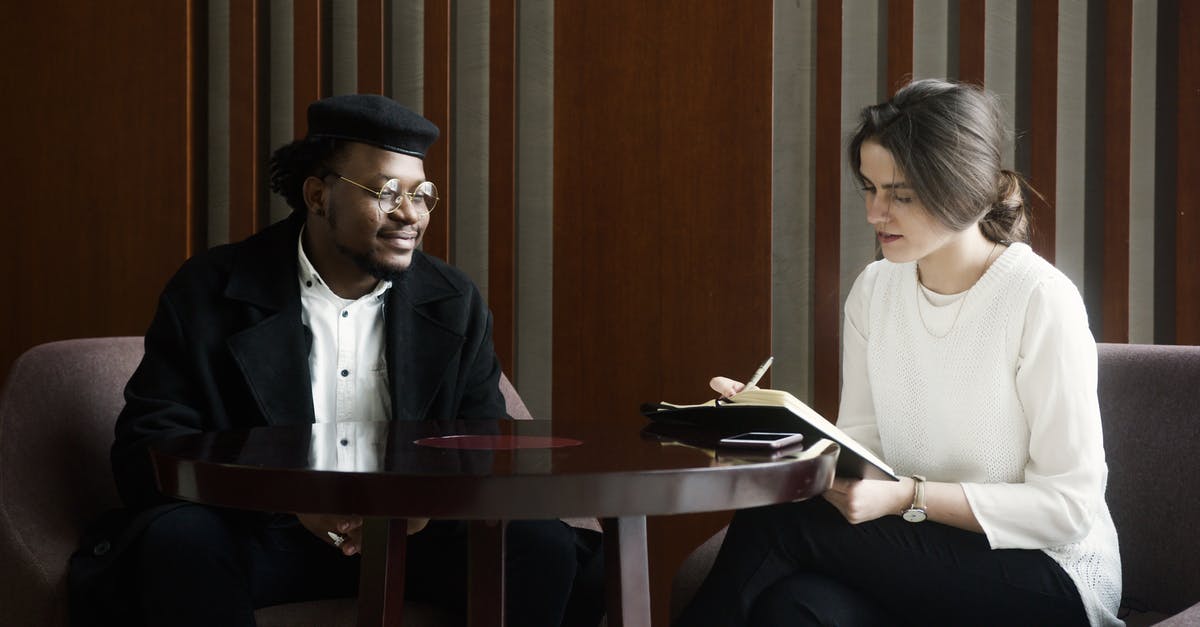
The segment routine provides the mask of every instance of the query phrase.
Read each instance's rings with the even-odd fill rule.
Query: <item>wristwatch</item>
[[[914,482],[914,497],[912,502],[908,509],[904,510],[901,514],[904,520],[913,523],[919,523],[927,519],[924,490],[925,477],[920,475],[912,475]]]

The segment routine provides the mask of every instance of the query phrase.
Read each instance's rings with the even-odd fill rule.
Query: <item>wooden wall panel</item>
[[[488,300],[494,317],[493,334],[495,349],[504,370],[515,382],[516,264],[516,173],[517,13],[516,0],[490,0],[489,100],[488,219]]]
[[[293,137],[302,138],[307,134],[307,108],[309,104],[331,94],[330,71],[329,8],[324,0],[295,0],[293,11],[293,102],[294,108],[293,121],[295,132]]]
[[[427,179],[436,183],[441,197],[437,209],[430,215],[430,221],[423,239],[423,248],[425,252],[452,263],[451,224],[453,216],[452,179],[452,148],[453,134],[451,126],[452,98],[452,0],[428,0],[425,4],[424,56],[425,60],[424,95],[424,116],[438,126],[441,132],[439,138],[428,151],[424,164]]]
[[[913,69],[913,41],[914,11],[913,0],[888,0],[887,9],[887,60],[885,93],[889,96],[912,79]]]
[[[358,0],[357,11],[357,88],[359,93],[388,94],[389,90],[387,84],[390,73],[388,69],[389,49],[387,33],[389,24],[388,0]]]
[[[814,138],[814,204],[813,245],[814,249],[813,346],[813,409],[832,419],[836,418],[840,393],[840,229],[842,142],[841,131],[842,15],[843,9],[841,0],[819,0],[816,9],[816,84]]]
[[[0,265],[0,277],[9,295],[0,308],[0,380],[5,378],[13,360],[31,345],[74,337],[144,334],[165,281],[204,239],[203,150],[206,5],[203,1],[151,3],[126,0],[106,3],[74,3],[68,11],[59,3],[7,3],[0,21],[0,56],[6,63],[0,85],[9,97],[0,102],[0,134],[5,141],[6,221],[0,240],[7,262]]]
[[[554,143],[553,419],[558,423],[640,421],[639,403],[666,399],[701,400],[711,395],[706,381],[718,372],[746,378],[770,351],[772,54],[772,3],[701,3],[673,0],[663,2],[559,3],[555,4]],[[661,518],[649,521],[651,592],[657,624],[665,624],[670,581],[682,557],[728,518],[719,516]],[[722,46],[710,46],[715,32],[721,33]]]
[[[984,85],[985,55],[985,21],[986,11],[985,0],[958,0],[959,6],[958,43],[958,80],[979,85]]]
[[[266,177],[267,134],[266,116],[268,105],[266,88],[268,84],[266,55],[268,30],[265,0],[248,0],[230,4],[229,43],[229,225],[228,241],[239,241],[255,233],[269,222]]]
[[[1056,218],[1055,199],[1057,169],[1058,27],[1058,0],[1041,0],[1030,3],[1031,54],[1025,56],[1029,64],[1030,85],[1029,94],[1029,139],[1030,161],[1028,176],[1031,184],[1038,193],[1030,198],[1033,211],[1032,247],[1042,256],[1053,263],[1055,258]]]
[[[1176,252],[1176,330],[1175,339],[1178,344],[1200,345],[1200,198],[1195,191],[1197,176],[1200,171],[1200,120],[1196,117],[1200,109],[1200,43],[1195,36],[1200,30],[1200,3],[1187,0],[1179,0],[1178,39],[1177,178],[1177,220],[1175,244]]]
[[[1128,341],[1129,299],[1129,205],[1130,183],[1130,98],[1132,43],[1132,0],[1108,0],[1105,5],[1104,86],[1103,259],[1102,328],[1100,341],[1122,343]]]

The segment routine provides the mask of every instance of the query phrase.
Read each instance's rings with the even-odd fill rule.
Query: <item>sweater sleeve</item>
[[[1098,512],[1104,508],[1104,492],[1107,473],[1097,395],[1097,359],[1095,342],[1088,327],[1086,311],[1076,288],[1061,274],[1044,280],[1031,295],[1020,340],[1015,386],[1029,427],[1029,451],[1022,483],[988,484],[963,483],[966,495],[993,548],[1047,548],[1071,543],[1086,537]]]
[[[837,426],[846,433],[880,457],[884,459],[871,390],[867,374],[867,338],[870,298],[878,268],[873,264],[865,269],[855,281],[846,300],[842,345],[842,384]]]

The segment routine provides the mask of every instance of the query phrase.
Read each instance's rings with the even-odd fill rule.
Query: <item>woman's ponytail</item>
[[[980,228],[987,239],[998,243],[1029,242],[1030,228],[1030,208],[1023,189],[1029,186],[1018,173],[1003,168],[998,178],[996,196],[989,210],[980,221]]]

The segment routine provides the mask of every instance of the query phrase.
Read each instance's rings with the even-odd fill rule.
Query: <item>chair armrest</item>
[[[1156,624],[1156,627],[1200,627],[1200,602],[1162,622]]]

